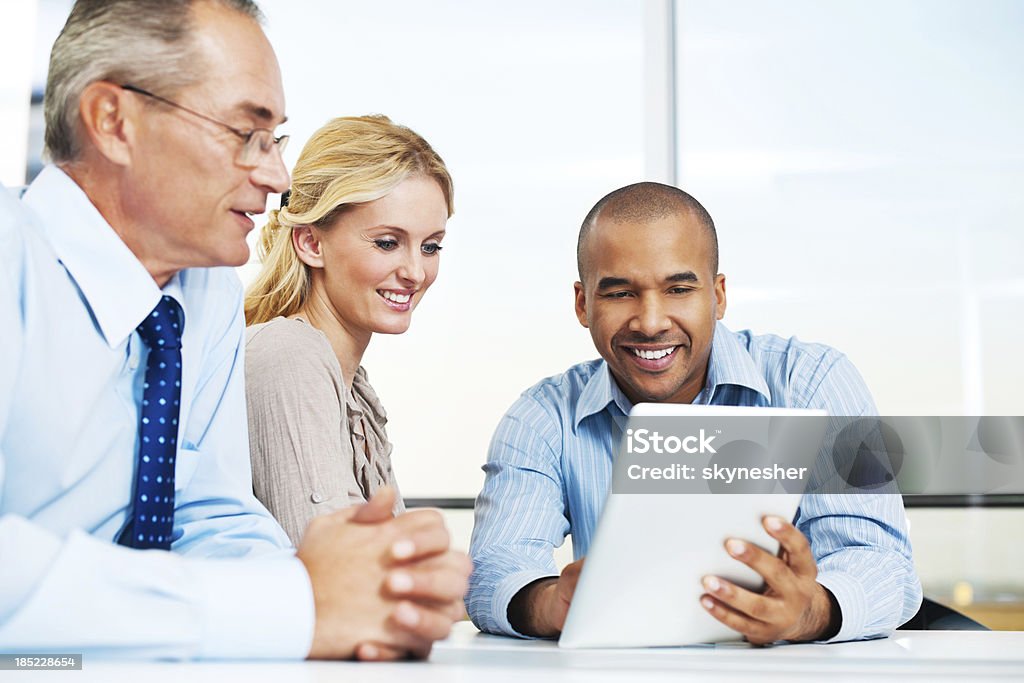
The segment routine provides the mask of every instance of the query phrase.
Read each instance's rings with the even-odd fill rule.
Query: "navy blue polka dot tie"
[[[174,470],[181,387],[181,337],[184,326],[184,314],[179,304],[170,296],[164,296],[155,308],[136,329],[149,350],[147,361],[139,430],[140,438],[131,518],[118,543],[137,548],[170,549],[174,509]]]

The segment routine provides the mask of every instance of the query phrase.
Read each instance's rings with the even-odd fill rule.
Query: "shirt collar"
[[[714,332],[705,385],[699,396],[706,397],[706,402],[711,401],[719,385],[737,385],[749,388],[763,395],[770,403],[771,397],[769,387],[748,351],[725,325],[718,321]],[[616,383],[606,362],[602,360],[599,366],[586,383],[577,402],[574,429],[587,417],[598,413],[613,403],[627,416],[633,406]]]
[[[90,309],[105,340],[111,348],[119,346],[154,308],[165,293],[184,305],[179,274],[175,275],[161,291],[145,268],[98,211],[81,188],[60,168],[48,164],[25,192],[23,201],[41,217],[43,231],[59,260],[77,285]]]
[[[633,405],[615,382],[606,361],[601,360],[597,369],[587,381],[576,404],[576,414],[574,424],[574,431],[584,419],[600,412],[612,404],[616,405],[623,415],[628,415]]]
[[[714,333],[705,386],[700,395],[710,402],[713,398],[718,387],[724,385],[736,385],[749,388],[763,395],[771,403],[771,392],[761,372],[756,365],[748,350],[724,324],[718,322]]]

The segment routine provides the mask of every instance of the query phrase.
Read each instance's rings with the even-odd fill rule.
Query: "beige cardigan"
[[[362,367],[356,373],[350,393],[346,393],[340,365],[325,335],[303,320],[280,318],[247,328],[245,367],[250,446],[254,493],[281,525],[296,546],[312,517],[362,502],[386,484],[397,488],[390,460],[392,448],[385,431],[386,414]],[[399,495],[395,510],[396,514],[405,510]]]

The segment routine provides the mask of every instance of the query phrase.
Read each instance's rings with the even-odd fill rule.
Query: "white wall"
[[[35,0],[0,0],[0,14],[3,18],[4,27],[3,38],[0,42],[0,64],[6,65],[0,72],[0,185],[19,186],[24,184],[28,145],[29,105],[31,96],[32,74],[26,55],[32,55],[35,44],[35,28],[38,11]],[[9,65],[26,65],[26,68],[9,68]]]
[[[874,391],[881,412],[891,414],[1024,414],[1024,366],[1018,350],[1024,331],[1024,98],[1024,4],[1010,1],[923,0],[842,2],[733,0],[718,2],[692,0],[680,3],[677,26],[680,184],[703,200],[719,226],[723,269],[732,292],[727,323],[830,343],[851,355]]]

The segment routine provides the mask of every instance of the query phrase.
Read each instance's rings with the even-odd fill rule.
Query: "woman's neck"
[[[338,360],[347,392],[351,391],[353,381],[371,337],[370,333],[357,334],[347,328],[330,301],[318,287],[314,286],[309,298],[301,310],[291,317],[300,317],[325,334]]]

